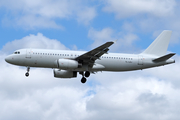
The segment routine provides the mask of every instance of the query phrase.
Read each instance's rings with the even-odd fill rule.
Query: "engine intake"
[[[77,77],[77,72],[75,71],[70,71],[64,70],[54,69],[54,77],[59,78],[70,78]]]

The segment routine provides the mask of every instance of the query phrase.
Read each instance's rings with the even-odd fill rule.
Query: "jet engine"
[[[65,70],[54,69],[54,77],[61,78],[70,78],[77,77],[77,72],[73,71],[69,71]]]
[[[64,70],[69,69],[75,69],[80,67],[80,65],[77,61],[68,59],[59,59],[58,61],[57,59],[57,64],[58,68],[62,69],[66,69]]]

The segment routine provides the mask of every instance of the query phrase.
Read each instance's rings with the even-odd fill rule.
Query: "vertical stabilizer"
[[[166,54],[170,39],[172,31],[168,30],[164,30],[154,41],[142,54],[149,54],[159,56],[165,55]]]

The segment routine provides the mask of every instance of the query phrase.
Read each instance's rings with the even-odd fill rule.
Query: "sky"
[[[7,0],[0,0],[0,62],[1,66],[0,73],[0,120],[60,120],[107,120],[111,119],[116,120],[158,120],[180,120],[180,104],[180,47],[180,2],[177,0],[75,0]],[[87,83],[83,84],[80,82],[81,74],[77,78],[69,79],[64,79],[54,78],[52,69],[34,68],[30,68],[30,76],[27,78],[25,77],[26,67],[22,67],[11,65],[5,62],[4,58],[15,50],[23,48],[36,48],[66,50],[84,50],[88,51],[108,41],[112,41],[117,40],[116,44],[111,45],[109,52],[138,54],[145,50],[163,30],[172,30],[172,34],[168,50],[169,51],[177,54],[173,57],[177,62],[171,65],[143,70],[127,72],[100,72],[91,75],[88,79]]]

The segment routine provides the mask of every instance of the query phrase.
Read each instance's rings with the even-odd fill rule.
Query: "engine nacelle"
[[[59,59],[58,61],[57,59],[57,64],[58,68],[62,69],[66,69],[64,70],[69,69],[74,69],[79,67],[79,63],[77,61],[68,59]]]
[[[73,71],[69,71],[65,70],[54,69],[54,77],[61,78],[70,78],[77,77],[77,72]]]

